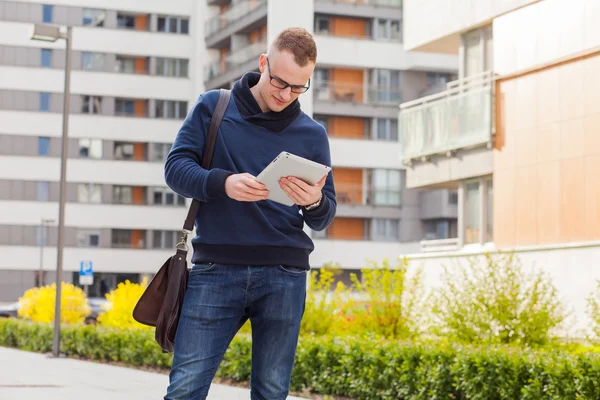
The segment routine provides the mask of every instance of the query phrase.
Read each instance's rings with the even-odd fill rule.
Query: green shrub
[[[344,312],[350,316],[343,330],[352,333],[371,333],[388,338],[405,339],[411,339],[416,337],[420,334],[423,327],[424,313],[423,305],[424,293],[422,274],[422,269],[417,269],[413,275],[409,276],[408,265],[408,259],[399,259],[397,266],[392,267],[386,258],[381,265],[373,262],[370,268],[362,269],[362,282],[358,280],[356,274],[350,274],[355,289],[366,297],[364,301],[350,301],[346,306]]]
[[[594,336],[594,339],[600,341],[600,279],[597,282],[597,287],[595,292],[591,293],[587,299],[587,313],[591,321],[591,330]]]
[[[308,281],[308,286],[306,295],[305,310],[301,323],[301,334],[313,334],[320,335],[331,333],[333,329],[337,329],[337,320],[340,318],[339,311],[348,296],[348,290],[342,282],[338,282],[334,289],[333,285],[335,277],[341,270],[332,265],[326,265],[322,268],[310,271]]]
[[[600,399],[600,354],[591,352],[574,354],[565,351],[524,349],[502,345],[482,346],[459,345],[448,343],[414,343],[382,340],[374,337],[342,338],[306,335],[300,338],[291,382],[292,390],[344,396],[362,400],[373,399],[381,400],[394,399],[426,400],[435,399],[528,400],[591,399]],[[171,355],[163,353],[155,342],[151,331],[143,330],[122,331],[94,326],[65,326],[62,330],[61,351],[68,355],[100,360],[118,361],[133,365],[155,366],[166,370],[171,365]],[[52,325],[11,319],[0,320],[0,345],[25,348],[29,350],[47,352],[51,350]],[[227,351],[217,375],[243,381],[249,381],[251,361],[251,336],[238,334]]]
[[[481,264],[474,260],[466,267],[461,266],[451,272],[445,267],[442,279],[443,285],[432,296],[432,315],[437,334],[455,341],[467,343],[490,343],[536,345],[545,345],[552,339],[552,331],[562,324],[567,315],[558,297],[557,290],[548,276],[541,271],[525,273],[518,259],[512,253],[494,255],[486,254]]]

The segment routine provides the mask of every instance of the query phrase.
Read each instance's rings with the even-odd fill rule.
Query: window
[[[98,96],[93,96],[83,95],[81,97],[82,105],[81,112],[89,114],[98,114],[101,112],[102,98]]]
[[[48,68],[52,67],[52,50],[50,49],[41,49],[41,66],[44,67],[48,67]]]
[[[395,119],[387,119],[378,118],[375,120],[376,128],[372,139],[378,140],[398,141],[398,121]]]
[[[82,55],[82,68],[85,70],[101,71],[104,70],[104,61],[105,57],[103,53],[83,52]]]
[[[153,160],[156,161],[165,161],[172,146],[171,144],[165,143],[157,143],[153,144]]]
[[[134,116],[134,100],[124,99],[116,99],[115,104],[115,115],[130,116]]]
[[[132,247],[132,234],[131,230],[113,229],[112,232],[112,247],[123,248],[128,248]]]
[[[49,156],[49,144],[50,138],[48,137],[39,137],[38,140],[38,155],[43,156]]]
[[[330,20],[328,17],[320,16],[316,16],[315,19],[315,34],[329,34],[330,32]]]
[[[458,195],[457,191],[451,191],[450,193],[449,191],[449,196],[448,200],[449,204],[453,205],[457,205],[458,203]]]
[[[40,93],[40,103],[39,110],[42,111],[50,111],[50,93],[47,93],[44,92]]]
[[[136,59],[134,58],[126,57],[117,55],[116,59],[115,70],[116,72],[127,73],[135,73]]]
[[[465,189],[465,205],[464,212],[465,218],[465,243],[467,244],[480,242],[480,228],[481,224],[480,215],[480,210],[481,206],[480,199],[481,194],[480,191],[480,184],[478,180],[477,182],[471,182],[466,184]]]
[[[106,13],[104,10],[85,8],[83,10],[83,26],[91,26],[102,27],[104,26],[104,22],[106,18]]]
[[[134,160],[134,144],[130,143],[116,142],[114,145],[114,158],[118,160]]]
[[[153,190],[153,205],[185,205],[185,198],[177,194],[172,191],[167,187],[155,187]]]
[[[157,28],[158,32],[172,33],[189,34],[189,19],[185,18],[173,17],[168,17],[164,16],[158,18],[158,24]]]
[[[101,204],[101,185],[95,184],[84,183],[82,184],[78,184],[78,202],[82,203],[86,203]]]
[[[51,5],[43,5],[43,23],[52,23],[53,21],[53,6]]]
[[[372,172],[371,181],[373,194],[371,200],[374,205],[400,206],[402,187],[402,174],[400,170],[374,169]]]
[[[434,220],[435,221],[426,221],[425,226],[425,234],[424,239],[429,240],[448,239],[450,231],[449,226],[449,221],[443,220],[438,221]]]
[[[385,219],[373,219],[371,226],[371,240],[376,241],[400,241],[399,220]]]
[[[166,100],[155,100],[155,118],[185,119],[187,112],[187,102],[176,101]]]
[[[48,242],[49,230],[47,226],[36,226],[36,245],[39,246],[47,246]]]
[[[113,204],[133,204],[133,188],[130,186],[113,186]]]
[[[178,243],[179,239],[180,231],[153,231],[152,248],[163,248],[161,249],[170,248],[174,248],[177,243]]]
[[[376,69],[372,71],[373,77],[372,81],[376,87],[372,101],[383,103],[391,103],[396,104],[401,102],[400,89],[400,82],[401,78],[400,71],[394,70]]]
[[[156,75],[162,76],[183,77],[188,77],[188,60],[186,59],[162,58],[160,57],[156,59]]]
[[[118,14],[117,17],[117,27],[119,28],[134,29],[135,27],[135,17],[132,15],[128,15]]]
[[[86,158],[101,159],[103,151],[102,144],[102,140],[98,139],[79,139],[79,154],[81,158]]]
[[[384,40],[401,40],[401,21],[397,20],[376,19],[374,35],[375,39]]]
[[[49,199],[49,182],[43,181],[39,181],[37,187],[37,200],[40,201],[48,201]]]
[[[78,231],[76,235],[77,245],[79,247],[99,247],[99,236],[100,236],[99,232],[93,231]]]
[[[486,242],[493,242],[493,227],[494,229],[493,222],[493,179],[491,178],[486,181]]]

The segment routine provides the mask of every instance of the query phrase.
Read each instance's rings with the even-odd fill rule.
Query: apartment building
[[[398,103],[441,90],[457,73],[457,56],[422,52],[407,53],[403,49],[403,13],[400,0],[337,1],[333,0],[163,1],[158,0],[109,2],[104,0],[0,0],[0,206],[0,301],[13,300],[34,284],[53,282],[56,256],[63,81],[65,62],[64,42],[49,43],[30,40],[35,22],[73,26],[73,39],[64,260],[65,280],[77,283],[80,261],[92,261],[96,279],[89,295],[101,295],[124,279],[138,280],[141,275],[151,275],[172,251],[186,212],[186,200],[170,191],[163,181],[163,161],[188,110],[202,91],[229,86],[245,72],[257,68],[259,55],[281,30],[289,26],[301,26],[315,33],[320,54],[311,90],[301,97],[302,108],[328,128],[339,204],[337,220],[324,232],[309,232],[317,243],[311,262],[315,268],[331,261],[350,271],[366,266],[366,259],[396,258],[399,253],[418,249],[421,238],[448,238],[457,228],[457,193],[446,190],[406,190],[398,136]]]
[[[448,238],[457,228],[456,192],[445,190],[424,191],[406,190],[404,169],[399,156],[401,148],[398,139],[398,106],[401,101],[414,99],[442,89],[457,73],[457,57],[453,55],[404,52],[402,41],[403,10],[401,0],[303,0],[291,2],[258,0],[242,1],[208,0],[209,17],[205,23],[205,39],[208,61],[204,68],[205,89],[228,88],[247,71],[258,71],[258,58],[281,30],[290,26],[301,26],[314,33],[318,48],[317,66],[311,81],[311,90],[299,98],[303,109],[324,126],[329,134],[338,204],[337,215],[330,227],[324,232],[310,232],[317,245],[310,262],[317,268],[330,261],[339,264],[347,273],[365,267],[367,259],[381,260],[384,256],[395,259],[400,252],[418,248],[418,242],[424,238]]]
[[[526,267],[538,266],[551,274],[558,289],[577,319],[577,327],[586,326],[585,299],[596,286],[600,273],[596,267],[600,254],[600,107],[600,28],[597,23],[600,17],[600,3],[594,0],[558,0],[497,2],[492,0],[472,0],[458,7],[456,1],[430,0],[405,0],[405,49],[412,51],[432,51],[458,55],[460,60],[459,79],[448,84],[445,92],[402,103],[399,118],[408,188],[424,189],[444,187],[458,189],[458,233],[452,240],[422,242],[422,253],[410,256],[426,265],[431,285],[442,265],[490,250],[515,251]]]
[[[194,22],[200,18],[193,2],[132,1],[111,2],[98,0],[80,1],[0,1],[0,210],[0,301],[14,300],[28,288],[41,283],[53,282],[55,277],[65,54],[64,40],[53,43],[31,40],[34,23],[48,23],[73,26],[73,37],[64,257],[64,280],[77,283],[80,261],[92,261],[95,274],[94,286],[89,288],[89,295],[101,295],[124,279],[138,281],[141,274],[152,274],[171,253],[186,212],[186,200],[172,192],[164,183],[163,164],[176,133],[191,104],[196,100],[199,89],[194,86],[197,56]]]

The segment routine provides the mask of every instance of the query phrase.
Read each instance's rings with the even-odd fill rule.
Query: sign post
[[[80,261],[79,284],[84,286],[84,290],[87,298],[88,292],[88,286],[93,284],[94,279],[93,272],[93,264],[91,260],[87,260],[85,261]]]

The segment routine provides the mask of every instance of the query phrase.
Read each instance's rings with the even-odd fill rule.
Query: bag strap
[[[219,99],[212,116],[206,141],[201,166],[204,169],[209,170],[213,155],[218,134],[218,130],[230,100],[231,91],[226,89],[221,89]],[[188,212],[183,228],[185,240],[184,238],[183,243],[187,242],[187,234],[191,233],[193,229],[196,216],[201,203],[198,199],[193,199]]]

